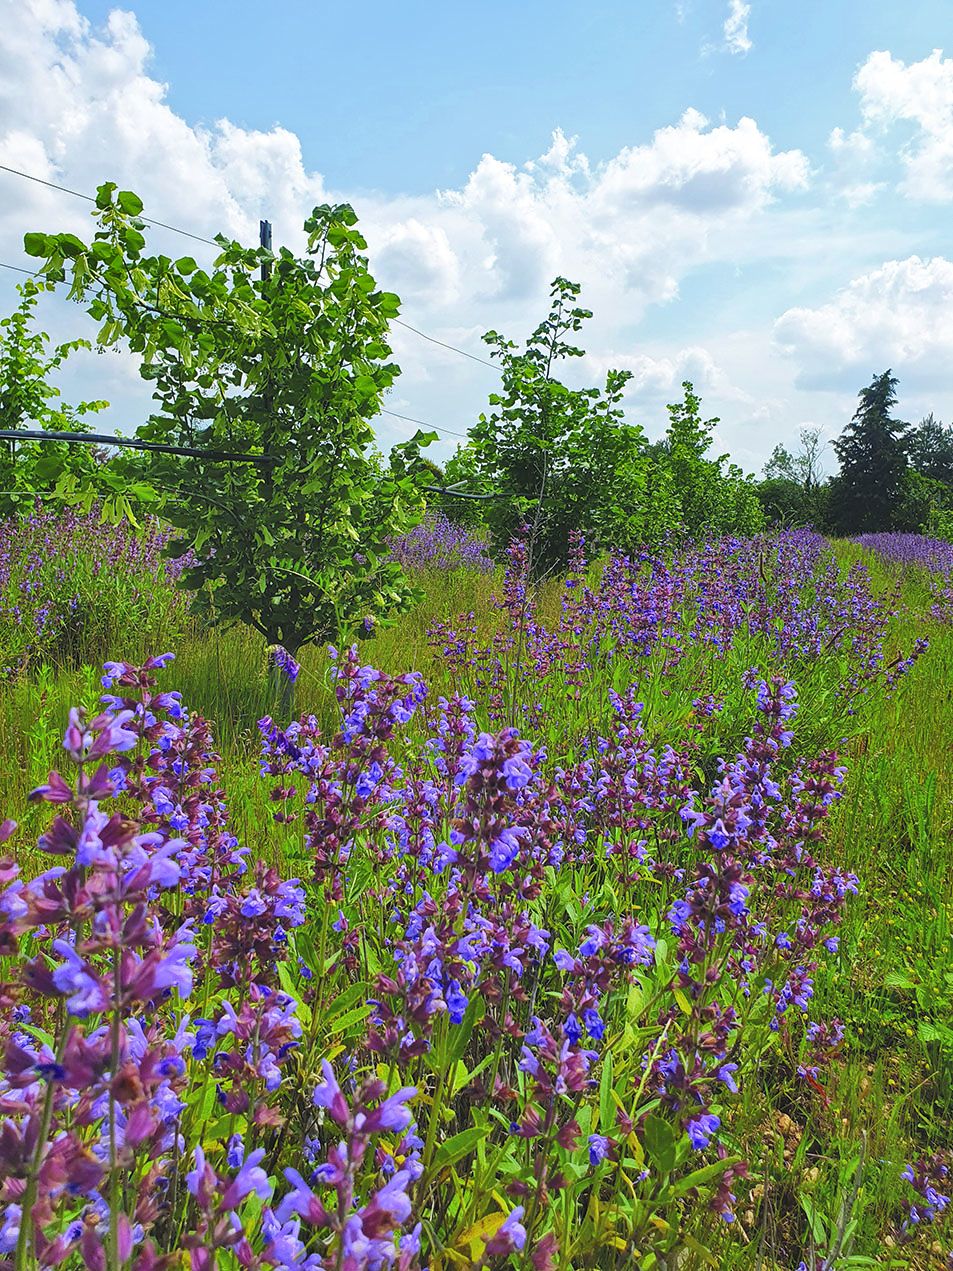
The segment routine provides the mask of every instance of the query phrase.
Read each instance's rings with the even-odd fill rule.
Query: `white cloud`
[[[0,41],[0,161],[85,191],[109,177],[135,187],[160,219],[184,225],[203,235],[219,230],[257,237],[257,220],[266,207],[276,221],[301,224],[300,206],[325,198],[322,178],[304,169],[299,139],[279,126],[266,133],[240,129],[225,119],[206,129],[191,126],[166,103],[166,86],[147,75],[150,50],[133,15],[114,9],[102,30],[95,31],[68,0],[27,0],[16,23],[6,23]],[[61,219],[76,219],[77,211],[59,196],[44,196],[26,186],[0,214],[0,231],[21,224],[25,203],[44,216],[56,209]]]
[[[556,177],[568,179],[574,177],[589,178],[591,171],[588,158],[577,151],[578,137],[567,138],[560,127],[553,130],[550,149],[537,160],[528,162],[524,165],[527,172],[534,173],[538,172]]]
[[[460,298],[459,283],[460,263],[444,228],[426,224],[412,216],[382,228],[376,236],[375,253],[375,268],[388,289],[396,291],[407,303],[424,302],[448,305]]]
[[[686,380],[691,381],[698,392],[728,387],[726,377],[708,350],[700,346],[689,346],[676,351],[655,356],[649,354],[621,351],[587,355],[583,361],[585,371],[591,380],[600,381],[610,369],[626,370],[633,376],[626,388],[626,396],[631,399],[661,399],[671,401],[680,395],[681,384]]]
[[[775,192],[802,189],[808,184],[809,166],[805,155],[796,149],[775,154],[769,139],[752,119],[743,116],[734,128],[723,124],[713,128],[700,112],[688,108],[676,125],[658,129],[649,144],[624,149],[600,173],[596,193],[600,201],[618,212],[629,202],[641,202],[650,208],[665,203],[680,212],[699,215],[737,210],[750,212],[763,208]]]
[[[750,15],[751,6],[743,0],[730,0],[728,13],[723,25],[723,34],[725,46],[732,54],[747,54],[753,46],[748,30],[748,23]]]
[[[871,179],[880,156],[873,140],[861,128],[849,133],[836,126],[829,135],[828,146],[832,161],[831,176],[836,193],[852,207],[858,207],[870,204],[879,192],[885,188],[885,182]]]
[[[920,387],[949,382],[949,366],[953,351],[953,261],[938,256],[927,260],[915,255],[903,260],[892,260],[854,279],[825,304],[813,308],[797,307],[787,310],[775,323],[775,339],[783,352],[795,359],[799,368],[798,383],[805,387],[829,386],[868,377],[890,365],[901,380]]]
[[[835,156],[854,162],[863,163],[869,161],[875,153],[875,147],[873,141],[860,129],[847,134],[841,127],[835,127],[830,134],[828,141],[829,148]]]
[[[486,300],[517,302],[541,295],[555,273],[568,274],[588,284],[626,294],[630,309],[675,297],[679,276],[718,253],[728,231],[753,219],[781,194],[805,188],[809,179],[808,162],[799,150],[777,153],[753,120],[743,117],[736,126],[712,126],[698,111],[688,110],[676,124],[658,129],[647,143],[625,148],[603,165],[594,165],[557,129],[546,156],[519,166],[485,154],[462,187],[415,203],[417,217],[444,226],[460,262],[468,296]],[[389,215],[386,205],[374,215]]]
[[[953,200],[953,58],[944,58],[941,50],[934,50],[928,57],[908,65],[887,51],[877,51],[870,54],[854,78],[854,88],[859,93],[862,116],[866,127],[886,130],[898,124],[907,124],[912,130],[912,135],[901,148],[900,155],[905,174],[901,189],[912,197],[933,203]]]
[[[648,142],[625,148],[607,163],[594,166],[558,128],[546,154],[519,167],[485,154],[461,188],[412,199],[366,198],[357,210],[368,222],[372,249],[412,288],[417,285],[449,304],[469,285],[486,298],[513,299],[538,293],[555,271],[569,265],[602,277],[607,267],[622,266],[617,278],[645,303],[675,294],[678,273],[710,255],[711,234],[762,212],[776,196],[807,185],[808,161],[797,149],[778,153],[752,119],[712,127],[697,111],[687,110],[677,124],[659,129]],[[109,176],[136,188],[157,217],[208,234],[221,230],[254,239],[258,218],[266,211],[284,241],[313,204],[330,196],[320,175],[306,168],[297,136],[282,127],[252,132],[223,119],[208,127],[192,126],[169,107],[166,87],[148,74],[149,48],[133,15],[114,10],[103,29],[93,29],[68,0],[26,0],[19,23],[7,25],[0,40],[0,159],[85,191]],[[0,234],[19,237],[28,207],[45,220],[55,208],[59,220],[86,218],[60,198],[21,185],[0,215]],[[672,215],[657,215],[662,204]]]

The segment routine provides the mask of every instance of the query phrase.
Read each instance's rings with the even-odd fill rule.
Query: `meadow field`
[[[0,29],[0,277],[8,287],[0,325],[0,1271],[953,1271],[953,421],[953,270],[944,205],[953,205],[953,59],[942,54],[950,4],[689,4],[359,6],[270,5],[266,13],[197,4],[27,0]]]
[[[465,534],[443,524],[398,547],[423,593],[413,610],[358,646],[277,658],[252,631],[197,620],[163,560],[161,532],[41,513],[2,532],[0,734],[3,831],[4,1152],[22,1164],[4,1183],[0,1265],[135,1268],[339,1267],[727,1268],[944,1267],[951,1247],[947,1170],[953,1095],[953,610],[949,550],[913,535],[833,543],[801,530],[588,562],[578,539],[568,574],[532,584],[519,539],[501,569]]]

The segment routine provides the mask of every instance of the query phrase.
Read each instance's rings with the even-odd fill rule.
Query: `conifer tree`
[[[892,416],[897,400],[897,379],[888,368],[859,393],[859,404],[851,421],[834,444],[840,464],[833,500],[834,516],[838,529],[850,533],[891,529],[907,466],[905,435],[908,425]]]

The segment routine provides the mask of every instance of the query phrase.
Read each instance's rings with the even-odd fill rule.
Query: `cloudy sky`
[[[750,471],[808,423],[835,437],[852,412],[857,390],[889,365],[899,377],[903,417],[953,417],[953,7],[948,0],[749,0],[485,0],[481,5],[369,0],[358,6],[291,0],[270,7],[244,0],[143,0],[119,9],[98,0],[0,0],[0,163],[85,193],[107,178],[142,194],[148,215],[204,236],[223,231],[256,242],[259,216],[272,220],[276,241],[299,247],[302,218],[319,201],[352,201],[365,229],[377,279],[402,296],[404,320],[435,338],[482,356],[481,334],[491,327],[522,338],[544,314],[550,280],[559,273],[580,281],[594,314],[585,342],[590,354],[572,373],[591,383],[612,366],[630,369],[629,415],[657,436],[683,379],[694,380],[708,414],[719,415],[718,443]],[[393,341],[403,373],[386,406],[447,430],[435,457],[445,456],[483,407],[497,380],[492,370],[398,328]],[[28,229],[90,231],[83,202],[0,170],[0,262],[26,267],[21,238]],[[107,426],[130,431],[148,412],[148,396],[127,356],[90,354],[73,369],[69,389],[114,402]],[[62,303],[50,309],[46,326],[58,337],[78,333],[82,316]],[[211,249],[156,231],[156,247],[210,261]],[[13,308],[17,274],[0,268],[0,309]],[[391,415],[380,419],[384,446],[414,430]]]

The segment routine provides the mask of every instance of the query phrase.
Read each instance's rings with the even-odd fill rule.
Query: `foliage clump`
[[[492,496],[487,503],[451,511],[472,524],[482,516],[500,557],[523,525],[530,526],[530,551],[535,574],[546,573],[568,564],[572,533],[580,533],[593,548],[632,550],[670,538],[701,539],[711,534],[755,532],[764,522],[754,488],[738,467],[707,457],[717,419],[704,421],[691,383],[684,383],[684,402],[669,407],[669,426],[661,441],[650,445],[642,428],[626,419],[624,399],[631,372],[610,370],[602,387],[572,388],[557,377],[559,364],[585,356],[574,340],[592,313],[576,304],[581,287],[559,277],[552,283],[550,311],[521,348],[494,330],[483,336],[501,367],[503,384],[446,468],[447,479]]]
[[[74,406],[64,401],[54,379],[71,354],[91,347],[87,340],[78,339],[50,347],[50,336],[35,327],[38,299],[50,285],[30,280],[19,288],[21,300],[14,312],[0,321],[0,428],[6,431],[43,430],[51,433],[62,432],[82,433],[90,431],[89,416],[102,410],[109,404],[101,400],[79,402]],[[101,453],[67,443],[5,440],[0,443],[0,515],[29,510],[37,497],[51,494],[65,482],[91,479],[104,457]]]

